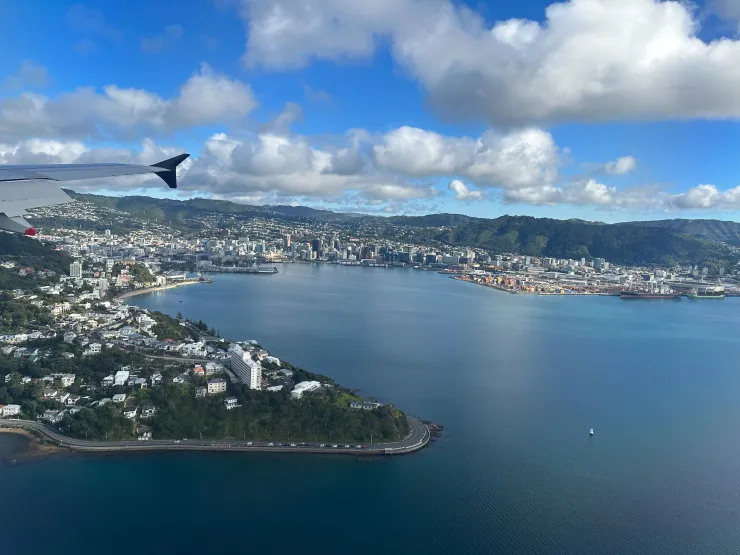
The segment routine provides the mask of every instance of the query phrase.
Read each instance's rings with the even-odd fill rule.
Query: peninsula
[[[410,452],[426,445],[430,435],[424,423],[408,417],[393,405],[364,399],[325,375],[311,373],[274,356],[255,341],[229,341],[204,322],[175,317],[124,303],[127,294],[178,283],[137,262],[88,259],[89,268],[76,261],[69,262],[69,277],[61,272],[69,258],[32,240],[0,233],[8,256],[0,255],[0,281],[14,285],[0,294],[0,428],[21,427],[65,448],[92,452],[147,449],[249,450],[297,450],[307,452],[359,452],[377,454]],[[108,287],[107,274],[117,285]]]

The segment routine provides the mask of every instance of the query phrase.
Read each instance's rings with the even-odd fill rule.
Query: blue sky
[[[47,2],[42,15],[28,2],[0,6],[0,31],[5,39],[0,62],[0,161],[7,163],[107,161],[150,163],[182,150],[192,153],[193,162],[183,170],[178,197],[208,196],[252,203],[293,203],[378,214],[450,212],[492,217],[506,213],[610,221],[672,217],[738,219],[740,204],[737,149],[740,143],[736,120],[740,112],[740,43],[737,36],[740,0],[716,0],[693,7],[656,0],[573,0],[561,3],[428,0],[202,0],[174,10],[171,3],[133,0],[124,4],[93,0],[85,2]],[[155,182],[129,178],[114,182],[78,182],[72,188],[118,194],[172,195]]]

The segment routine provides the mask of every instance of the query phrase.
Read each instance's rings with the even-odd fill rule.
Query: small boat
[[[592,435],[590,436],[594,435],[594,430],[592,427],[589,431],[589,435]]]

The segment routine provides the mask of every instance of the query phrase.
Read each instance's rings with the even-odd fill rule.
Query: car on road
[[[339,445],[335,444],[331,446],[334,448],[337,448],[338,446]]]
[[[296,444],[295,443],[291,443],[290,446],[292,447],[296,447]]]
[[[180,443],[180,440],[174,440],[174,443]]]
[[[348,448],[350,447],[350,445],[346,445],[343,447]]]
[[[253,445],[252,442],[247,442],[247,446],[251,446]]]
[[[363,448],[361,447],[363,446],[359,445],[354,446],[358,449]]]
[[[268,442],[268,446],[274,446],[274,443],[270,442],[269,444]]]
[[[322,443],[321,445],[320,443],[320,447],[322,448],[326,447],[326,445]]]

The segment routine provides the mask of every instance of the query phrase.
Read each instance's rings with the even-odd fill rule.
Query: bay
[[[213,284],[193,285],[132,298],[134,304],[209,322],[229,339],[256,339],[276,356],[308,370],[329,375],[342,384],[445,426],[443,437],[418,454],[366,463],[344,457],[249,454],[166,454],[104,457],[68,456],[0,469],[4,553],[142,553],[241,552],[373,553],[378,552],[542,554],[711,554],[740,552],[740,448],[739,357],[740,301],[625,301],[611,297],[553,297],[510,295],[429,272],[294,264],[271,276],[216,275]]]

